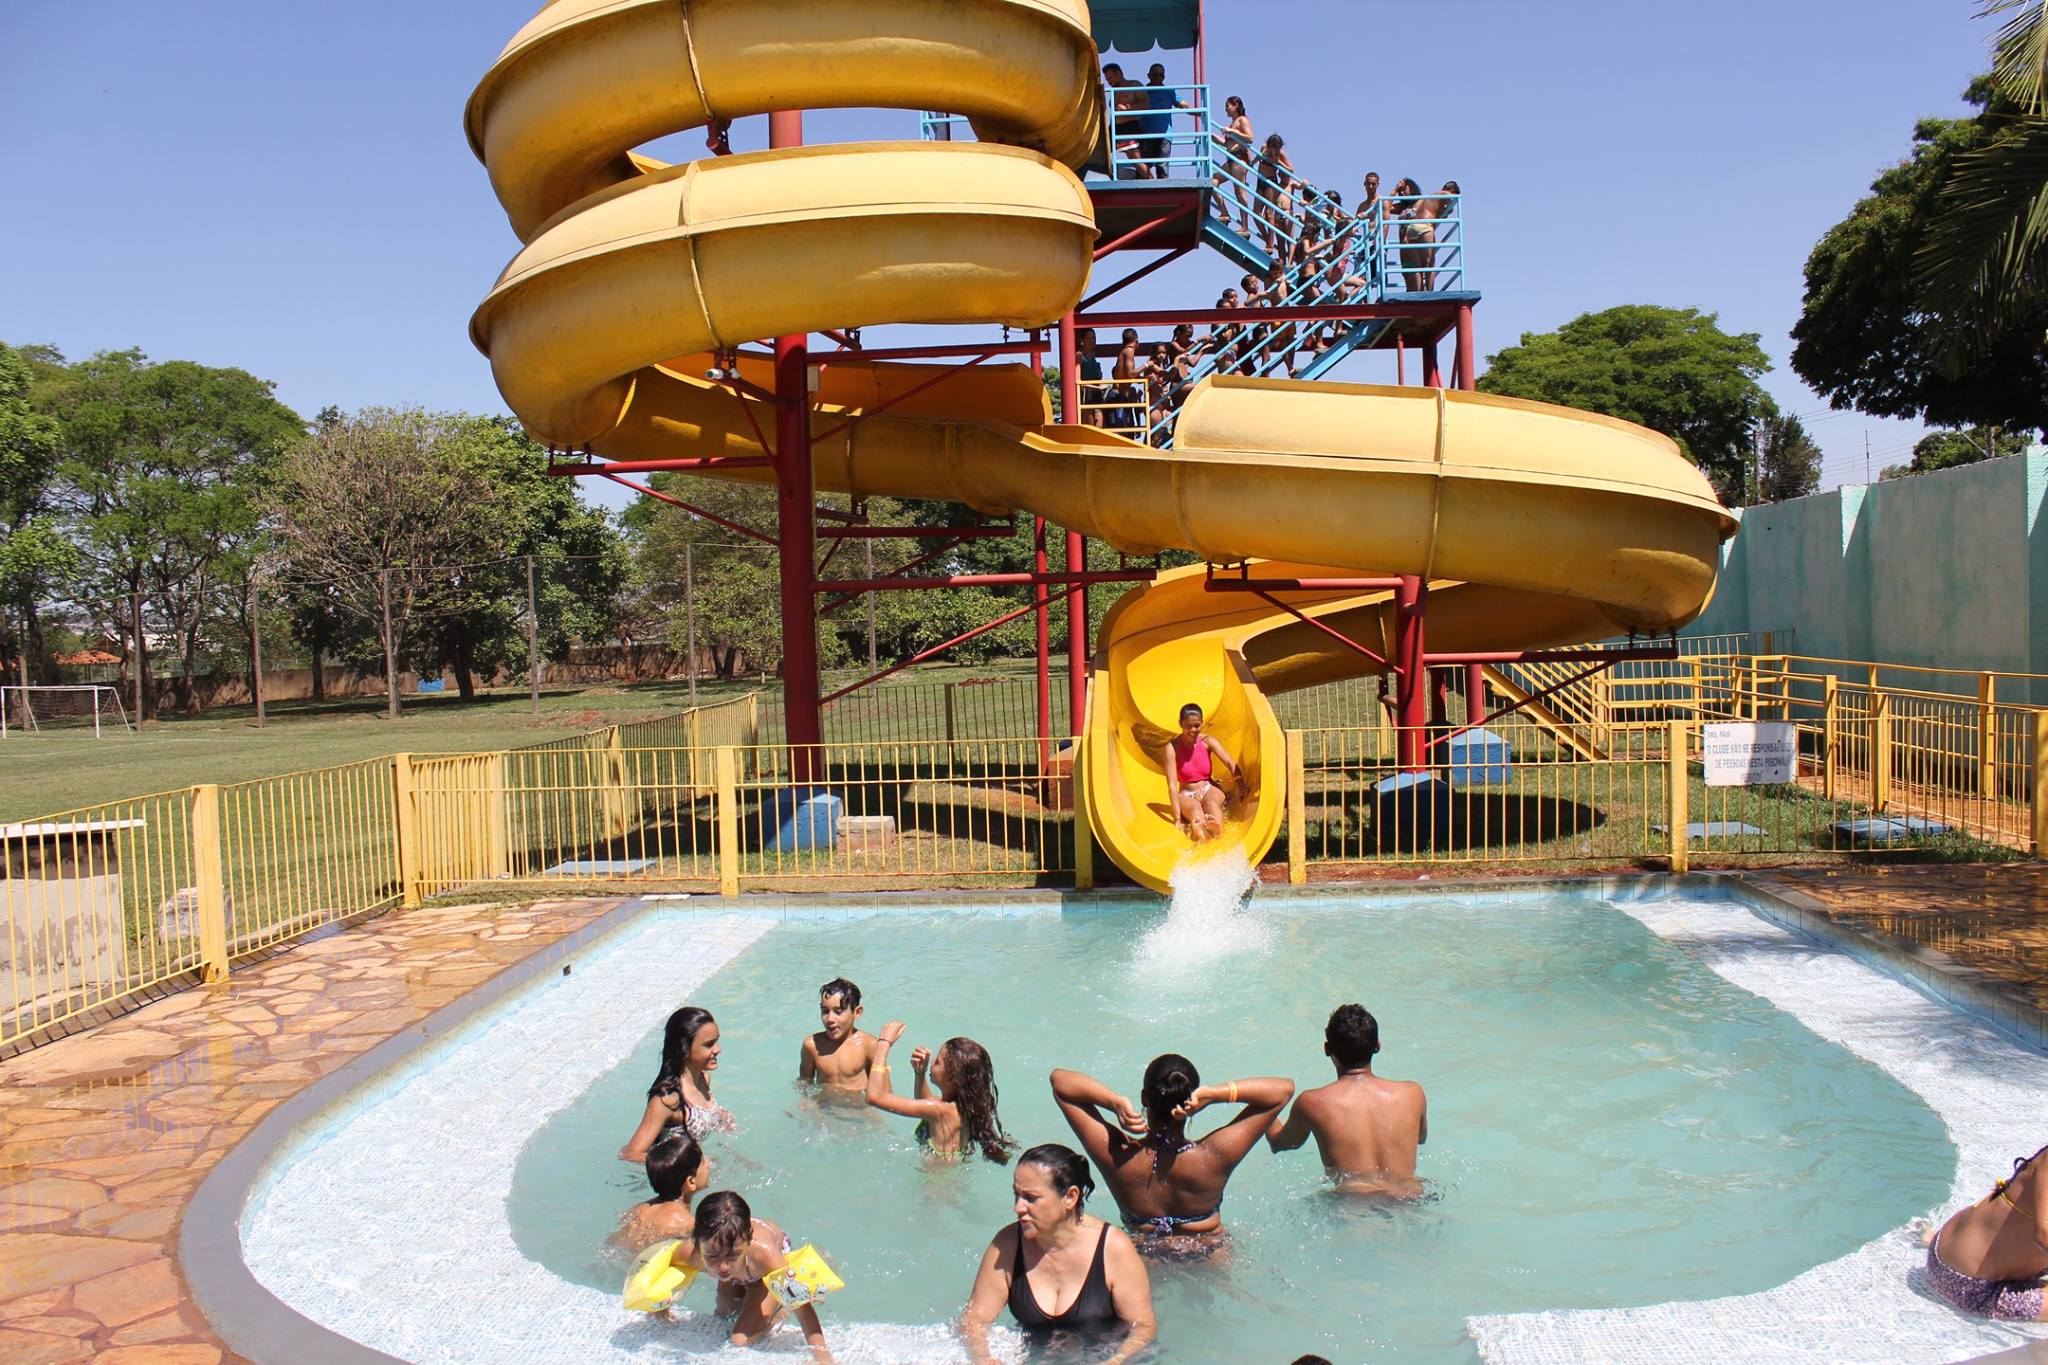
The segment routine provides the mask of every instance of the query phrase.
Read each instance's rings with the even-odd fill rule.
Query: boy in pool
[[[766,1282],[768,1276],[786,1265],[793,1248],[791,1239],[776,1223],[753,1215],[747,1201],[734,1191],[719,1191],[706,1196],[699,1205],[694,1241],[686,1260],[717,1280],[716,1312],[735,1317],[728,1344],[755,1347],[767,1340],[784,1308]],[[818,1365],[831,1365],[832,1360],[815,1306],[801,1302],[789,1310],[800,1327]]]
[[[651,1245],[671,1239],[690,1240],[695,1232],[691,1201],[708,1183],[711,1163],[681,1122],[665,1127],[650,1148],[644,1166],[654,1197],[628,1210],[610,1240],[629,1252],[638,1252]]]
[[[1327,1020],[1325,1050],[1338,1075],[1332,1083],[1299,1093],[1287,1114],[1275,1116],[1266,1138],[1275,1153],[1297,1149],[1313,1134],[1328,1173],[1341,1193],[1413,1199],[1424,1193],[1415,1173],[1417,1147],[1427,1139],[1426,1097],[1420,1084],[1379,1078],[1370,1064],[1380,1047],[1377,1021],[1359,1004],[1339,1006]]]
[[[819,1011],[822,1029],[804,1039],[800,1054],[799,1081],[820,1083],[833,1090],[865,1092],[869,1069],[874,1059],[875,1038],[860,1031],[857,1024],[863,1012],[860,988],[846,978],[836,978],[820,988]]]

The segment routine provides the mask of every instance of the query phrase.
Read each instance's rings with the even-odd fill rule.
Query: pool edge
[[[348,1338],[292,1309],[257,1279],[244,1260],[240,1221],[256,1188],[281,1150],[362,1084],[442,1038],[575,952],[624,928],[654,904],[722,914],[789,914],[823,899],[816,894],[766,893],[732,900],[704,895],[671,900],[635,897],[522,959],[305,1087],[259,1121],[200,1182],[179,1218],[176,1257],[191,1300],[220,1340],[253,1362],[306,1362],[310,1365],[387,1365],[400,1359]],[[1832,920],[1820,902],[1792,889],[1757,885],[1740,871],[1704,871],[1691,874],[1650,873],[1516,880],[1464,878],[1418,883],[1371,882],[1260,886],[1255,895],[1271,900],[1308,900],[1361,891],[1382,895],[1537,894],[1555,890],[1665,896],[1705,890],[1726,897],[1775,925],[1840,950],[1855,960],[1976,1018],[2023,1047],[2048,1052],[2048,1015],[1997,987],[1997,981],[1932,948],[1878,938]],[[984,897],[1006,904],[1086,905],[1157,904],[1157,899],[1124,887],[1082,892],[1057,887],[990,892]],[[844,893],[830,897],[835,904],[921,908],[958,902],[969,891]]]

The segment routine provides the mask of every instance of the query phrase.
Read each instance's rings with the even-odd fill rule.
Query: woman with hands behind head
[[[1192,1062],[1176,1053],[1156,1057],[1146,1070],[1139,1107],[1083,1072],[1056,1070],[1050,1075],[1054,1099],[1117,1202],[1124,1226],[1144,1252],[1205,1253],[1219,1244],[1223,1223],[1219,1212],[1228,1179],[1294,1093],[1293,1081],[1270,1076],[1203,1086]],[[1188,1120],[1212,1104],[1238,1105],[1238,1113],[1199,1140],[1190,1140],[1184,1128]]]

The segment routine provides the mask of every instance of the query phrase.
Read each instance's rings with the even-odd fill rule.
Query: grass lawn
[[[208,782],[227,784],[402,752],[493,750],[527,745],[686,708],[688,683],[667,683],[546,689],[536,716],[524,689],[483,694],[469,704],[450,694],[407,697],[400,720],[387,721],[382,697],[353,698],[316,704],[302,701],[271,703],[266,726],[255,727],[253,707],[218,708],[191,719],[168,715],[130,736],[112,732],[96,742],[88,731],[59,730],[29,735],[11,733],[0,745],[0,823],[64,812],[83,806]],[[698,684],[700,704],[729,699],[761,688],[757,679],[735,684]]]
[[[398,722],[385,719],[383,697],[270,703],[265,727],[255,727],[252,706],[216,708],[192,719],[167,713],[136,733],[93,740],[89,731],[63,730],[27,735],[12,732],[0,746],[0,822],[14,822],[119,799],[211,782],[225,784],[401,753],[487,751],[524,746],[683,709],[689,705],[688,683],[674,682],[546,688],[536,716],[524,687],[487,692],[467,704],[451,693],[407,696]],[[826,737],[832,743],[943,737],[945,684],[954,682],[956,735],[960,738],[1017,738],[1036,733],[1032,664],[1028,660],[915,667],[827,708]],[[756,676],[728,683],[698,682],[700,705],[760,692],[763,739],[779,738],[780,681]],[[1054,669],[1055,726],[1066,722],[1064,669]],[[863,669],[827,676],[826,692],[866,675]]]

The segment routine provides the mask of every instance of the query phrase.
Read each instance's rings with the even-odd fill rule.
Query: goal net
[[[74,684],[70,685],[0,685],[0,738],[23,733],[76,731],[102,737],[110,733],[133,733],[117,687],[100,684]]]

